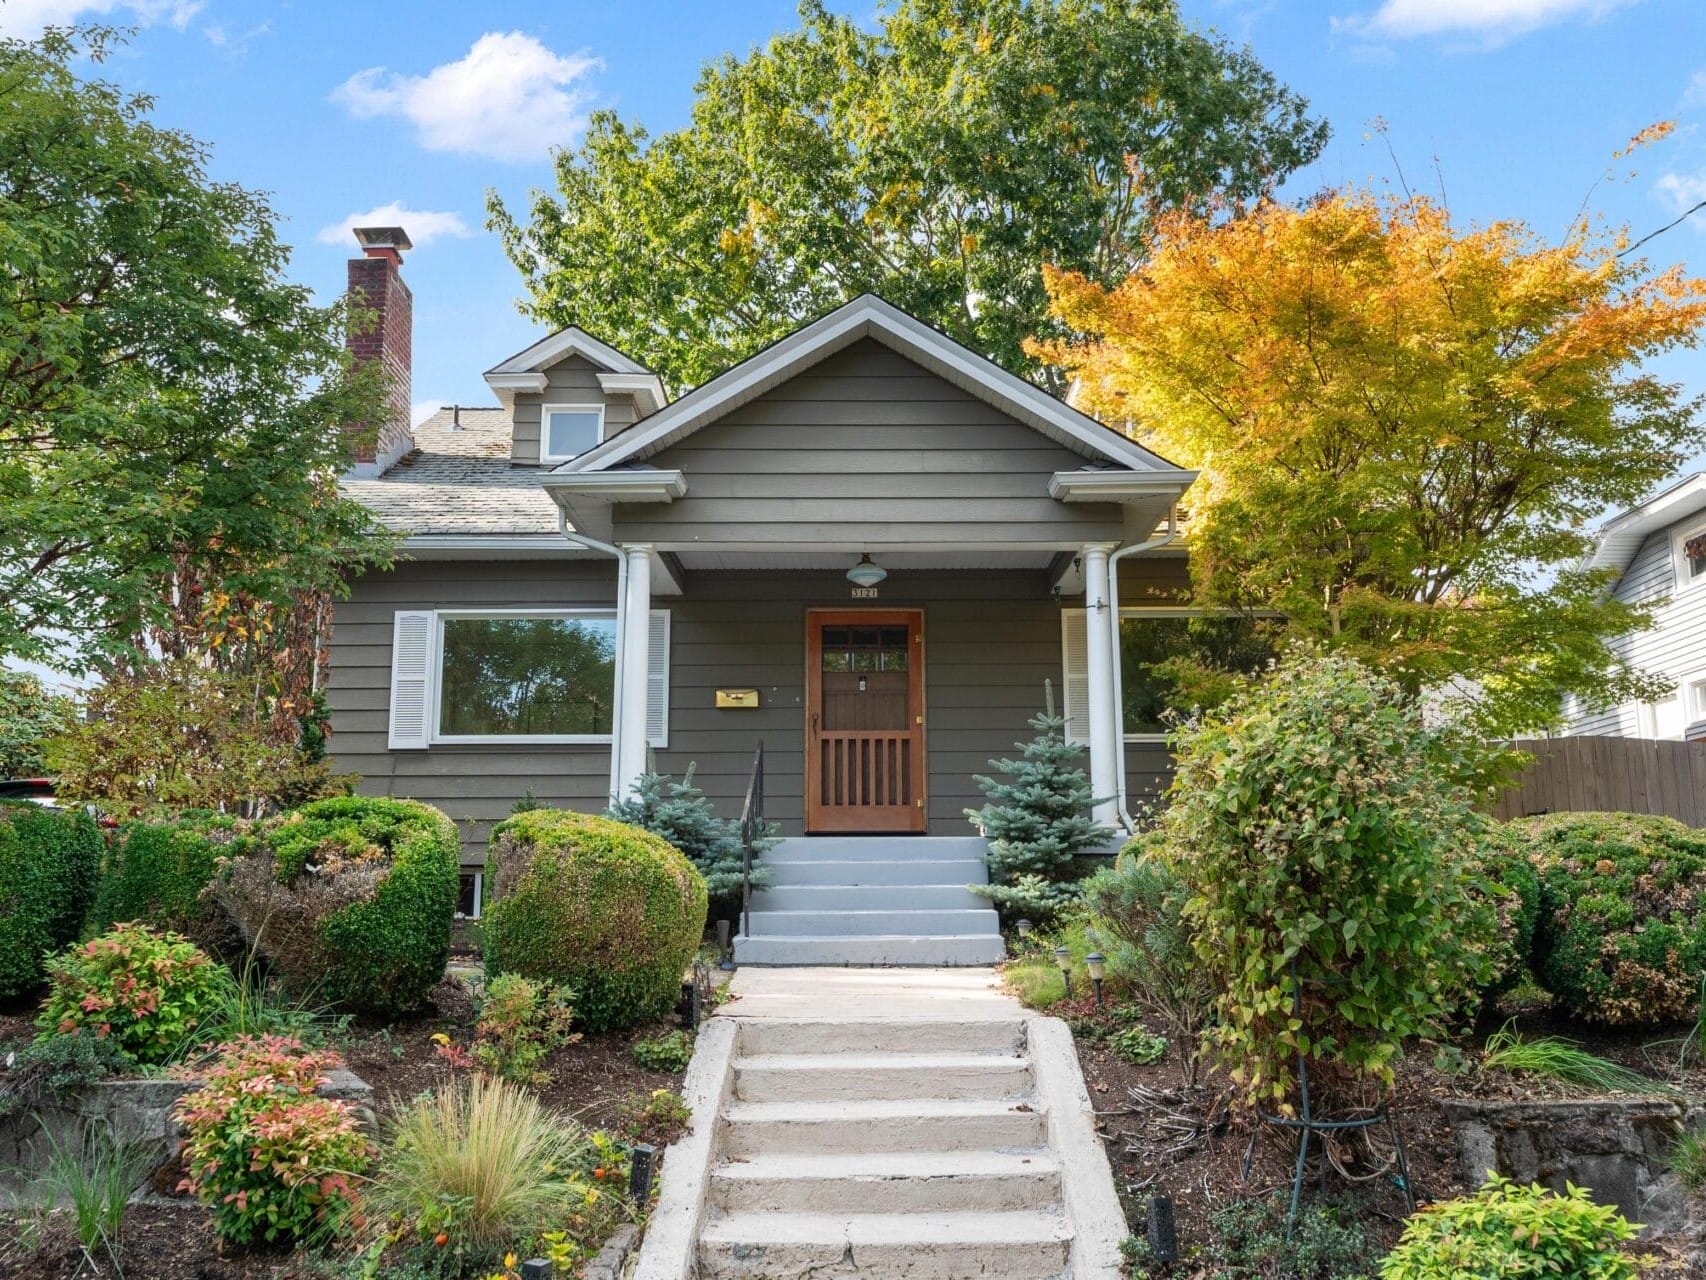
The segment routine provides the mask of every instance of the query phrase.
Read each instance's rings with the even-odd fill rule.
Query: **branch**
[[[1621,258],[1635,251],[1645,244],[1675,227],[1696,213],[1706,208],[1706,199],[1703,199],[1681,214],[1671,222],[1646,235],[1618,253],[1616,257]]]

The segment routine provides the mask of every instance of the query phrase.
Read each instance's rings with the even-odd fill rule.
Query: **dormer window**
[[[546,463],[556,463],[569,460],[595,447],[603,440],[604,408],[600,405],[548,405],[542,407],[541,430],[541,460]]]

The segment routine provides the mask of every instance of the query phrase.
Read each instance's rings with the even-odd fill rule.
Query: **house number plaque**
[[[758,708],[760,704],[758,688],[748,689],[717,689],[715,697],[715,706],[720,709]]]
[[[851,599],[878,599],[878,588],[874,586],[859,586],[855,585],[850,588]]]

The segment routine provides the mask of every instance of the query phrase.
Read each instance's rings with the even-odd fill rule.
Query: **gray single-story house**
[[[418,427],[389,420],[343,487],[404,538],[396,567],[361,577],[336,610],[328,690],[335,762],[369,794],[411,796],[440,806],[463,826],[466,913],[477,914],[485,833],[528,792],[541,803],[598,812],[649,768],[694,776],[724,816],[738,816],[758,744],[765,746],[765,812],[788,837],[973,837],[965,812],[983,799],[972,778],[1014,748],[1051,683],[1087,756],[1101,819],[1125,826],[1167,780],[1160,723],[1136,668],[1121,672],[1122,632],[1174,628],[1190,616],[1185,552],[1174,538],[1179,500],[1195,477],[876,297],[861,296],[674,400],[642,364],[574,326],[495,363],[485,375],[496,406],[443,408]],[[398,271],[408,239],[395,227],[358,231],[366,255],[351,262],[351,286],[382,311],[380,349],[360,353],[408,371],[408,291]]]

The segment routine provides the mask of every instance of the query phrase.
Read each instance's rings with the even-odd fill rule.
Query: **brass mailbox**
[[[715,705],[720,709],[742,709],[759,707],[759,691],[755,687],[746,689],[717,689]]]

